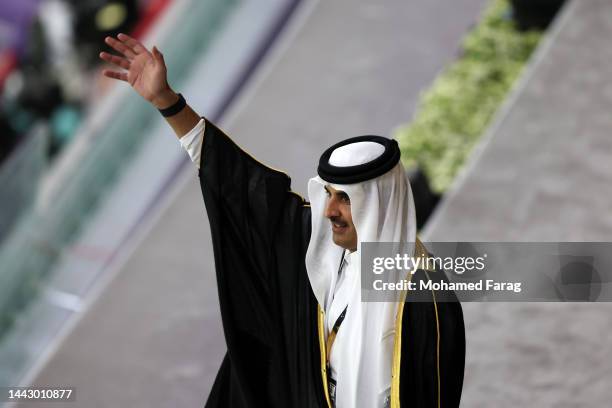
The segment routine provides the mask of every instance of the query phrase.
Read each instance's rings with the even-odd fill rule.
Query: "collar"
[[[358,250],[352,251],[345,250],[344,259],[344,263],[345,261],[346,265],[350,264],[353,259],[354,261],[354,257],[357,256],[358,256],[357,251]]]

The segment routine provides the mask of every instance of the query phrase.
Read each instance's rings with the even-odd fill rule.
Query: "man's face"
[[[350,199],[344,191],[336,190],[328,185],[324,187],[327,195],[327,200],[324,215],[330,220],[334,243],[343,248],[353,251],[357,249],[357,235],[355,227],[352,220]]]

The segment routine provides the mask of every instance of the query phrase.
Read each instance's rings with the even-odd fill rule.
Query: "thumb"
[[[153,55],[156,60],[161,63],[164,64],[164,59],[163,55],[155,45],[153,48]]]

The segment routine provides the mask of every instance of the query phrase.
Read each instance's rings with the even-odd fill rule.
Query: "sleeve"
[[[289,389],[300,382],[290,386],[286,368],[293,357],[286,351],[290,344],[303,344],[307,335],[298,335],[307,324],[299,320],[297,309],[307,313],[308,303],[299,299],[309,295],[306,274],[302,274],[300,267],[304,263],[302,226],[304,212],[303,199],[290,191],[291,181],[287,174],[264,165],[244,151],[213,123],[206,121],[199,176],[212,236],[221,315],[228,352],[226,372],[220,376],[218,389],[225,389],[234,398],[252,402],[254,406],[288,406],[271,401],[290,399]]]
[[[465,333],[465,329],[461,304],[458,302],[442,302],[438,303],[439,324],[439,338],[440,342],[439,351],[439,361],[441,382],[440,399],[440,406],[450,408],[459,407],[461,398],[464,377],[466,346]]]
[[[190,159],[195,163],[198,169],[200,168],[200,162],[202,146],[205,129],[205,120],[202,118],[188,133],[182,136],[179,140],[182,147],[186,150],[189,155]]]
[[[437,290],[434,301],[437,321],[438,362],[439,392],[438,406],[442,408],[459,408],[463,386],[466,348],[465,329],[462,307],[454,291],[444,291],[444,295]],[[436,279],[430,273],[429,277],[433,280],[449,282],[446,272],[442,268],[437,268]]]
[[[220,306],[229,359],[231,363],[232,383],[241,384],[239,388],[247,400],[265,401],[274,373],[271,367],[275,356],[283,355],[281,341],[283,330],[279,323],[283,312],[279,297],[288,296],[290,289],[283,287],[281,274],[296,273],[296,271],[280,270],[278,265],[284,263],[278,259],[298,259],[288,243],[284,252],[278,250],[278,240],[293,240],[280,232],[279,225],[287,225],[297,221],[301,213],[289,211],[296,199],[290,192],[290,178],[284,173],[264,165],[245,152],[217,127],[213,123],[206,121],[199,177],[211,229]]]
[[[463,314],[461,304],[451,290],[446,296],[440,296],[440,291],[418,290],[411,293],[412,301],[407,301],[404,306],[404,318],[402,330],[402,354],[406,356],[401,361],[400,393],[403,404],[421,408],[459,408],[463,385],[466,347]],[[434,274],[419,269],[411,279],[416,282],[431,280],[447,280],[444,270],[438,268]]]
[[[218,246],[215,254],[218,268],[228,261],[227,256],[236,256],[244,261],[242,267],[249,267],[249,275],[255,275],[263,282],[252,282],[265,286],[273,261],[272,249],[276,230],[281,219],[285,202],[290,194],[290,178],[283,172],[271,168],[263,164],[244,151],[213,123],[206,121],[202,151],[202,160],[199,172],[200,182],[209,218],[214,245]]]

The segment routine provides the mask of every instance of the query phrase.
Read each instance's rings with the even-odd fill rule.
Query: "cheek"
[[[350,206],[348,205],[343,205],[342,208],[342,215],[345,221],[346,220],[352,228],[354,228]]]

